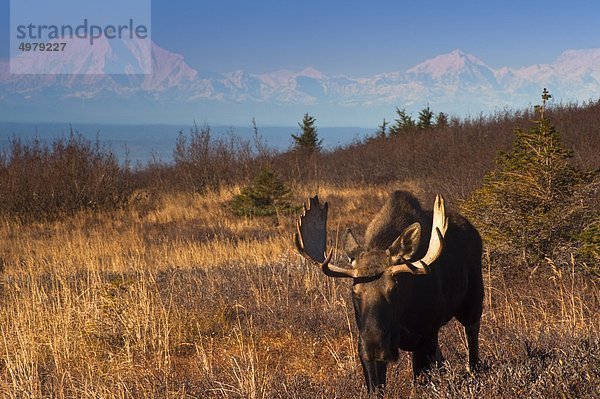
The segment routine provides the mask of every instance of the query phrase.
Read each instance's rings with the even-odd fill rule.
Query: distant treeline
[[[356,140],[352,144],[330,150],[319,148],[315,151],[307,151],[297,146],[284,152],[270,148],[256,125],[253,139],[240,138],[233,133],[226,138],[212,134],[210,126],[194,126],[187,132],[181,132],[173,147],[173,163],[156,161],[143,166],[121,165],[112,152],[98,142],[85,140],[74,130],[69,137],[50,142],[14,140],[0,158],[0,211],[2,215],[35,220],[53,218],[83,210],[109,210],[128,207],[141,189],[151,192],[186,191],[202,192],[225,186],[248,184],[265,166],[290,186],[323,182],[330,185],[367,184],[386,184],[405,181],[417,181],[451,198],[466,198],[481,182],[484,175],[494,167],[494,160],[498,152],[510,148],[516,127],[526,129],[536,117],[533,110],[505,111],[463,119],[449,118],[443,112],[435,114],[427,107],[428,115],[421,115],[411,124],[398,125],[398,121],[385,122],[374,128],[371,136]],[[560,105],[547,109],[546,116],[562,134],[565,146],[574,151],[574,162],[587,171],[600,169],[600,101],[580,105]],[[312,124],[318,141],[318,121],[313,118]],[[402,110],[396,110],[400,120]]]

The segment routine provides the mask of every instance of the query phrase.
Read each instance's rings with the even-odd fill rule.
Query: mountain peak
[[[298,75],[320,80],[325,78],[325,75],[321,72],[313,67],[309,66],[304,69],[298,73]]]
[[[474,56],[463,52],[462,50],[457,49],[449,53],[440,55],[439,55],[420,64],[408,70],[407,73],[418,74],[425,74],[430,75],[434,78],[439,78],[445,75],[453,74],[453,75],[474,67],[487,67],[481,60]]]
[[[198,76],[198,72],[187,64],[183,56],[179,54],[173,53],[159,46],[152,42],[152,73],[145,76],[144,89],[165,89],[178,86],[185,82],[190,82],[195,80]]]
[[[576,65],[590,67],[596,67],[600,62],[600,49],[578,49],[576,50],[572,49],[564,51],[556,60],[554,64],[572,65]]]

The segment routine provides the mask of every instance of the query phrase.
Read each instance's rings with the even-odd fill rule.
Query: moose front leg
[[[413,377],[415,381],[420,374],[430,369],[433,364],[439,367],[443,365],[444,358],[443,357],[438,342],[438,334],[437,332],[430,337],[422,341],[420,348],[412,353],[412,357]]]
[[[480,327],[480,321],[478,321],[471,325],[465,327],[466,336],[468,345],[469,365],[469,370],[471,373],[475,372],[478,366],[479,360],[478,343],[478,339]]]

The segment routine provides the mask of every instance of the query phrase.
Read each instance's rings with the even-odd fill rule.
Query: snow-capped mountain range
[[[116,123],[181,123],[196,119],[223,124],[247,123],[254,116],[263,123],[292,125],[306,112],[311,112],[323,123],[331,125],[373,126],[384,118],[394,117],[395,106],[414,112],[428,104],[433,110],[462,115],[507,108],[514,109],[536,103],[543,87],[547,87],[557,101],[581,101],[600,98],[600,49],[566,50],[551,64],[539,64],[521,68],[492,68],[476,57],[458,50],[432,58],[405,71],[397,71],[365,77],[329,76],[311,67],[300,70],[280,70],[264,74],[254,74],[240,70],[227,73],[212,73],[195,70],[186,63],[184,57],[152,44],[152,75],[10,75],[8,61],[0,61],[0,121],[70,121]],[[106,57],[110,56],[110,46],[106,46]]]

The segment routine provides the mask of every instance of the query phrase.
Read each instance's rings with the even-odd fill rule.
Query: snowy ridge
[[[405,71],[397,71],[366,77],[329,76],[310,66],[300,70],[280,70],[263,74],[254,74],[239,70],[226,73],[209,73],[196,71],[186,63],[184,57],[152,44],[152,75],[12,75],[8,73],[8,62],[0,62],[0,105],[10,105],[15,109],[25,106],[33,99],[39,108],[45,105],[59,109],[62,102],[75,98],[98,101],[95,108],[104,108],[106,99],[125,102],[131,109],[140,111],[152,104],[159,110],[161,104],[192,109],[200,104],[210,104],[216,115],[229,104],[246,104],[253,109],[259,104],[266,106],[285,106],[301,108],[308,106],[325,106],[333,110],[366,106],[365,112],[381,112],[397,106],[415,109],[429,103],[432,107],[453,113],[477,112],[505,107],[520,107],[536,101],[543,87],[548,87],[555,99],[584,101],[600,97],[600,49],[566,50],[552,63],[514,69],[507,67],[493,69],[473,55],[457,50],[434,57]],[[101,69],[104,57],[111,57],[110,47],[106,47],[95,61]]]

